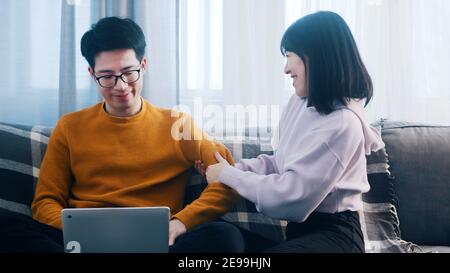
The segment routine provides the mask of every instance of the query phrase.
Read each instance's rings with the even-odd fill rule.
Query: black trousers
[[[0,210],[0,252],[43,253],[60,253],[64,252],[62,231],[36,221],[31,218],[31,217],[1,209]],[[214,221],[199,225],[177,238],[174,245],[169,248],[169,252],[176,253],[193,253],[198,252],[209,253],[213,252],[232,253],[239,253],[244,251],[244,243],[243,238],[238,228],[229,223],[218,221]]]
[[[246,230],[241,230],[246,244],[246,252],[289,253],[364,253],[365,251],[363,235],[359,220],[358,212],[348,211],[332,214],[314,212],[302,223],[289,222],[286,228],[286,240],[280,243],[269,240]]]

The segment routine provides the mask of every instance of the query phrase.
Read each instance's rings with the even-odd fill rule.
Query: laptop
[[[63,235],[65,251],[67,253],[168,253],[168,234],[170,211],[168,207],[128,207],[126,208],[74,208],[62,210]]]

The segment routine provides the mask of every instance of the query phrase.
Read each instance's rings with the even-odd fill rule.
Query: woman
[[[340,16],[332,12],[318,12],[299,19],[288,28],[281,41],[281,50],[287,61],[284,72],[292,77],[295,92],[281,116],[274,155],[261,155],[254,159],[244,159],[232,167],[216,152],[216,157],[219,163],[208,167],[206,174],[208,182],[220,181],[234,189],[242,196],[255,203],[258,210],[268,216],[288,221],[285,241],[271,246],[265,251],[270,252],[364,252],[364,242],[357,211],[362,209],[361,194],[369,190],[366,169],[366,155],[383,147],[384,145],[378,132],[366,122],[363,109],[371,99],[373,92],[371,79],[362,61],[350,29]]]

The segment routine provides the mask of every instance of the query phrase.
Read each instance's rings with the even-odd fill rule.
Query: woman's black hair
[[[373,93],[373,84],[365,66],[362,61],[356,44],[350,29],[342,17],[335,13],[327,11],[321,11],[303,17],[295,22],[287,29],[282,38],[280,48],[283,55],[287,52],[293,52],[301,58],[305,64],[308,95],[308,106],[314,106],[319,113],[328,114],[336,109],[336,101],[346,106],[351,98],[367,99],[365,105],[371,100]]]
[[[101,19],[95,24],[92,25],[91,29],[82,36],[81,43],[81,52],[93,70],[95,66],[95,57],[101,52],[106,51],[110,51],[118,49],[132,49],[135,51],[136,57],[141,62],[145,53],[146,41],[142,30],[133,20],[126,18],[124,19],[116,17],[106,17]]]

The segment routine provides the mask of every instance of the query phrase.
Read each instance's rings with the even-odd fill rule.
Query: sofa
[[[366,252],[373,253],[386,252],[390,253],[421,252],[450,252],[450,126],[441,126],[392,121],[382,119],[372,124],[381,131],[386,148],[367,156],[367,169],[371,190],[363,195],[364,208],[359,213],[365,240]],[[39,170],[52,129],[47,127],[0,123],[0,208],[31,216],[30,206],[39,174]],[[241,198],[235,208],[221,218],[239,227],[274,241],[283,241],[286,222],[269,218],[259,213],[251,202]],[[270,137],[271,129],[259,130],[254,128],[247,129],[244,135],[237,139],[230,140],[226,138],[222,141],[231,151],[236,160],[255,157],[262,153],[271,154]],[[204,178],[192,169],[186,192],[185,204],[197,198],[207,184]]]

